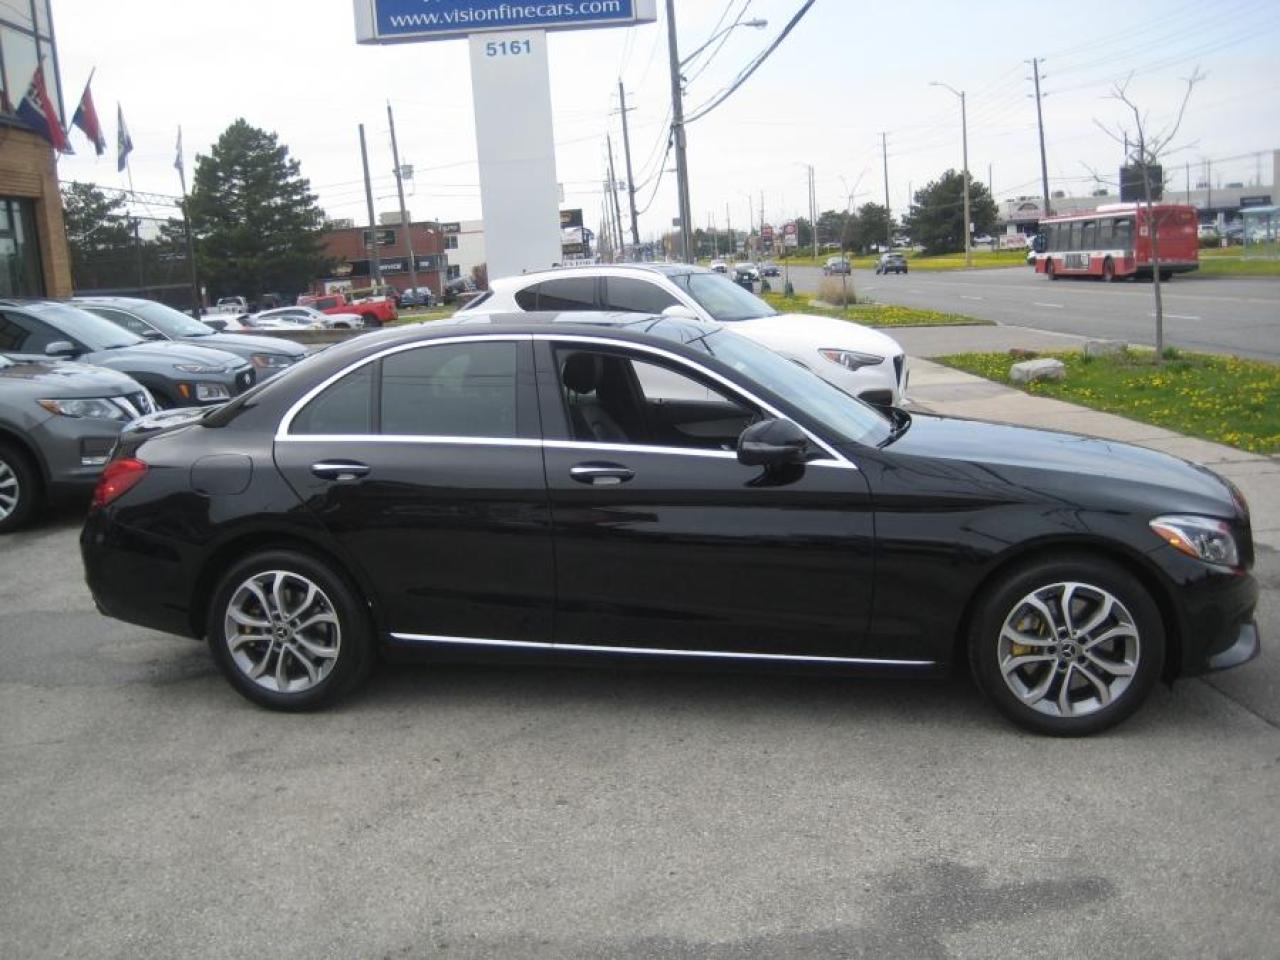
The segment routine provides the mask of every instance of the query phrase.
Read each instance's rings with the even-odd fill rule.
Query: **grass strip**
[[[1063,381],[1014,384],[1007,378],[1014,359],[1007,353],[968,353],[933,358],[936,362],[1041,396],[1056,398],[1255,453],[1270,454],[1280,452],[1280,365],[1235,357],[1166,351],[1166,359],[1159,364],[1153,351],[1133,349],[1114,357],[1087,357],[1078,352],[1044,354],[1061,360],[1067,367]]]
[[[833,317],[868,326],[881,327],[906,327],[992,325],[989,321],[963,315],[896,305],[878,304],[856,304],[842,309],[834,306],[814,306],[808,296],[786,296],[780,293],[770,292],[761,295],[767,302],[781,313],[806,313]]]

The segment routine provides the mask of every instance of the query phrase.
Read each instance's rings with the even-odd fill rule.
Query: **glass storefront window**
[[[45,293],[35,225],[33,201],[0,197],[0,297],[43,297]]]

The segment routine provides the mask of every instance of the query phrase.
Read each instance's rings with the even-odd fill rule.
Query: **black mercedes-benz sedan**
[[[316,354],[216,410],[146,417],[124,432],[98,488],[81,538],[88,583],[103,613],[145,626],[206,639],[220,668],[239,693],[266,707],[298,711],[327,704],[365,676],[375,656],[639,661],[851,673],[934,675],[966,662],[989,699],[1015,723],[1046,734],[1087,734],[1132,714],[1156,681],[1236,666],[1259,651],[1248,507],[1231,484],[1201,467],[1149,450],[1079,436],[872,408],[842,393],[802,367],[719,326],[673,317],[571,313],[484,316],[384,330]]]

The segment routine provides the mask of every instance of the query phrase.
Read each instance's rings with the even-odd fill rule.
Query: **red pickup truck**
[[[300,296],[297,302],[299,306],[308,306],[327,314],[357,314],[362,317],[367,327],[379,327],[399,319],[394,301],[386,298],[372,298],[352,300],[342,293],[332,293],[318,296]]]

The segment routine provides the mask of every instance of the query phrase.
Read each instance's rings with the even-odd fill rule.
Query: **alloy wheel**
[[[1139,665],[1140,636],[1133,616],[1120,600],[1103,588],[1079,582],[1059,582],[1036,589],[1017,602],[1004,621],[998,638],[997,663],[1005,683],[1021,704],[1051,717],[1081,717],[1100,711],[1119,700],[1131,684]]]
[[[17,474],[10,464],[0,459],[0,521],[6,520],[16,511],[22,495],[21,486]]]
[[[316,583],[297,573],[284,570],[271,570],[253,574],[236,588],[227,604],[224,621],[224,638],[233,661],[244,676],[263,689],[278,693],[300,693],[316,687],[332,672],[341,650],[341,629],[333,603]]]

